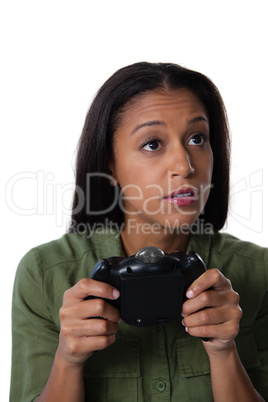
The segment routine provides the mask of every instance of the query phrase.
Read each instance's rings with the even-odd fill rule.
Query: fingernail
[[[120,295],[120,293],[117,289],[113,288],[113,296],[116,300]]]
[[[181,322],[183,326],[185,326],[184,321],[183,319]]]
[[[193,298],[194,294],[195,293],[191,290],[188,290],[186,294],[187,298]]]

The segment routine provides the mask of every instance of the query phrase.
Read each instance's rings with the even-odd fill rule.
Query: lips
[[[182,187],[166,196],[164,198],[166,201],[179,206],[188,206],[194,203],[198,198],[198,192],[197,188],[193,187]]]

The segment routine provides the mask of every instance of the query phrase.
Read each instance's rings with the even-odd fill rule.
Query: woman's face
[[[202,102],[191,91],[184,89],[170,91],[166,90],[160,90],[148,93],[131,101],[123,113],[121,123],[114,135],[114,159],[110,166],[114,177],[120,185],[123,196],[123,202],[121,207],[129,224],[150,226],[154,224],[170,228],[188,226],[195,222],[202,211],[209,195],[213,166],[213,156],[210,144],[208,115]]]

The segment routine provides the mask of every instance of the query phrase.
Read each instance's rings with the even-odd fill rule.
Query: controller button
[[[135,256],[136,260],[137,260],[143,263],[154,263],[159,261],[165,258],[165,253],[160,249],[156,247],[150,246],[148,247],[146,247],[138,251]]]

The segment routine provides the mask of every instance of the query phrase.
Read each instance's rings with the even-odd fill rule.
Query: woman
[[[21,261],[15,280],[13,302],[13,352],[11,400],[66,401],[177,401],[261,401],[268,397],[268,347],[267,250],[220,233],[227,216],[229,185],[229,141],[227,119],[221,96],[211,81],[203,75],[172,64],[137,63],[117,71],[100,89],[87,115],[77,157],[77,176],[70,233],[58,240],[33,249]],[[193,250],[200,254],[209,269],[188,288],[180,317],[170,323],[152,327],[138,328],[121,322],[119,310],[102,299],[117,299],[120,292],[109,284],[88,279],[93,267],[99,259],[118,255],[129,256],[146,246],[157,246],[165,252]]]

